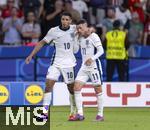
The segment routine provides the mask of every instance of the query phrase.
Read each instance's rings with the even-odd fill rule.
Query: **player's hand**
[[[93,60],[90,58],[86,60],[85,65],[90,66],[92,64]]]
[[[32,56],[30,55],[26,58],[25,63],[28,64],[29,64],[32,59]]]

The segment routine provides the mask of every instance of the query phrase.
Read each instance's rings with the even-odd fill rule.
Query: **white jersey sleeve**
[[[95,60],[101,56],[104,52],[101,41],[98,35],[94,33],[93,33],[91,37],[91,39],[93,43],[94,46],[96,47],[97,51],[95,55],[93,57],[92,55],[92,60]]]
[[[99,37],[96,33],[92,33],[91,38],[91,39],[93,42],[93,44],[95,47],[102,46],[102,45],[101,41]]]
[[[49,43],[55,39],[55,34],[54,36],[55,32],[54,34],[54,28],[51,28],[43,39],[46,43]]]

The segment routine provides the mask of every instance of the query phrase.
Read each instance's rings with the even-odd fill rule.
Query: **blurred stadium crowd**
[[[113,22],[116,20],[120,20],[122,29],[128,33],[128,39],[131,45],[137,44],[140,45],[150,45],[150,30],[150,0],[0,0],[0,45],[32,45],[36,44],[38,40],[42,38],[47,32],[51,28],[60,24],[60,14],[64,11],[68,11],[72,14],[73,22],[75,23],[82,18],[87,19],[88,23],[96,27],[97,32],[101,38],[102,42],[105,38],[105,33],[113,29]]]

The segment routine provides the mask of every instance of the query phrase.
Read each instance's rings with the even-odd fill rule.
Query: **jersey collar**
[[[61,24],[59,27],[60,30],[65,31],[69,30],[70,29],[70,25],[68,28],[62,28]]]

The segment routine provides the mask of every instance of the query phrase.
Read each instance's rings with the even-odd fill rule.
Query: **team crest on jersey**
[[[70,33],[71,38],[74,38],[75,34],[74,36],[74,33]]]
[[[88,47],[90,43],[89,40],[86,40],[86,46]]]

